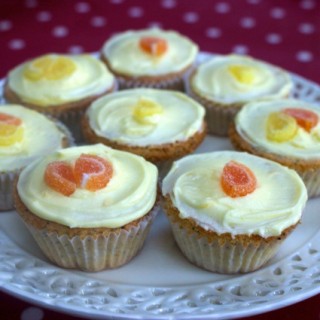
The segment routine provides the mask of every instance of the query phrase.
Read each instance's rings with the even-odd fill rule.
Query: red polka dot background
[[[136,29],[156,26],[166,29],[175,29],[188,36],[198,43],[201,50],[218,53],[233,53],[246,54],[271,62],[316,82],[320,82],[320,41],[320,0],[284,0],[280,1],[260,0],[219,0],[215,1],[203,0],[194,1],[178,0],[155,0],[151,1],[139,0],[73,0],[63,1],[49,0],[45,1],[35,0],[1,0],[0,5],[0,37],[1,53],[0,76],[4,77],[10,68],[31,57],[50,52],[70,53],[93,52],[98,51],[106,39],[115,33],[129,29]]]

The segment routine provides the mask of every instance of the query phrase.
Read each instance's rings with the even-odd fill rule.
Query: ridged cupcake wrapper
[[[306,171],[296,170],[299,174],[303,181],[307,189],[308,195],[309,198],[316,197],[320,195],[320,169],[313,169],[315,170],[310,170]]]
[[[14,171],[0,173],[0,211],[4,211],[13,210],[14,208],[13,192],[14,186],[14,182],[17,178],[20,172],[20,170],[12,170]]]
[[[139,225],[130,228],[129,230],[121,229],[117,232],[110,232],[107,237],[100,233],[96,237],[89,236],[80,239],[80,236],[68,237],[68,235],[59,235],[54,232],[48,232],[44,229],[38,229],[29,224],[26,225],[37,243],[43,252],[52,262],[61,267],[66,268],[73,268],[91,272],[95,272],[107,269],[120,267],[130,261],[141,249],[148,234],[153,221],[158,211],[158,207],[153,209],[149,216],[141,221]]]
[[[188,232],[182,228],[178,223],[172,223],[171,225],[174,237],[181,251],[190,262],[200,267],[213,272],[230,274],[239,273],[245,273],[253,271],[261,267],[270,259],[274,256],[282,241],[278,240],[271,243],[262,243],[259,245],[250,244],[246,246],[240,243],[236,244],[236,245],[227,241],[222,243],[218,240],[210,242],[204,237],[199,238],[198,234]]]

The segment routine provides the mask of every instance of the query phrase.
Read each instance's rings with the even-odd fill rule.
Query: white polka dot
[[[301,62],[309,62],[313,60],[313,54],[311,52],[307,51],[298,51],[296,55],[296,59]]]
[[[310,23],[301,23],[298,27],[299,32],[305,34],[310,34],[314,33],[315,29],[314,25]]]
[[[40,320],[44,319],[44,311],[39,308],[33,307],[29,307],[22,312],[20,320]]]
[[[310,10],[314,9],[316,5],[315,1],[311,0],[305,0],[301,2],[300,5],[301,8],[306,10]]]
[[[138,18],[143,16],[144,15],[144,11],[143,8],[139,7],[130,7],[128,11],[128,15],[133,18]]]
[[[60,38],[63,37],[67,36],[69,32],[68,29],[64,26],[57,26],[53,28],[52,32],[53,36]]]
[[[174,0],[162,0],[161,2],[161,6],[164,8],[168,9],[172,9],[172,8],[176,7],[176,1]]]
[[[20,50],[24,48],[25,46],[25,41],[21,39],[14,39],[9,42],[9,48],[13,50]]]
[[[124,0],[110,0],[110,3],[115,4],[119,4],[123,3]]]
[[[246,1],[250,4],[258,4],[262,1],[260,0],[248,0]]]
[[[286,16],[286,12],[283,8],[277,7],[270,9],[270,16],[275,19],[282,19]]]
[[[150,22],[148,25],[148,27],[153,28],[161,28],[162,27],[162,23],[154,21],[155,22]]]
[[[271,33],[266,35],[266,39],[265,39],[267,43],[272,44],[278,44],[282,42],[282,38],[281,35],[275,33]]]
[[[25,0],[25,6],[28,8],[33,8],[37,7],[38,3],[37,0]]]
[[[215,27],[211,27],[206,30],[206,36],[210,38],[219,38],[222,34],[222,33],[221,29]]]
[[[50,12],[46,11],[42,11],[38,13],[36,17],[39,22],[47,22],[51,20],[52,18],[52,16]]]
[[[199,19],[199,15],[195,12],[186,12],[183,16],[183,20],[187,23],[194,23],[198,21]]]
[[[249,51],[248,47],[244,45],[240,45],[242,44],[234,46],[232,50],[234,53],[241,54],[247,54]]]
[[[215,5],[215,10],[216,12],[221,14],[228,13],[230,11],[230,7],[229,3],[224,2],[220,2]]]
[[[104,17],[100,16],[96,16],[91,19],[91,25],[95,27],[102,27],[106,25],[106,19]]]
[[[0,21],[0,31],[7,31],[11,29],[12,27],[12,22],[8,20],[4,20]]]
[[[84,50],[82,46],[76,45],[72,45],[74,46],[69,47],[68,51],[73,54],[78,54],[84,52]]]
[[[256,24],[256,22],[254,18],[249,17],[245,17],[241,19],[240,22],[241,27],[249,29],[249,28],[253,28]]]
[[[75,5],[75,11],[79,13],[86,13],[90,11],[90,4],[86,2],[80,2]]]

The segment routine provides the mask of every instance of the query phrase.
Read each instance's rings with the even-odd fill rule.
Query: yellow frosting
[[[22,168],[23,167],[35,159],[39,157],[61,148],[64,135],[58,128],[55,123],[39,113],[18,105],[0,105],[0,111],[19,118],[22,120],[21,128],[23,128],[23,132],[22,139],[17,139],[16,142],[6,146],[0,146],[0,171],[8,171]]]
[[[319,159],[320,155],[320,126],[319,122],[309,133],[298,125],[295,133],[290,138],[279,142],[268,138],[267,129],[267,122],[270,115],[275,112],[278,112],[286,108],[295,108],[310,110],[317,114],[320,120],[320,114],[319,107],[306,102],[294,99],[281,99],[279,100],[265,100],[253,102],[246,105],[244,107],[237,115],[235,120],[237,132],[247,141],[260,149],[277,154],[302,159]]]
[[[280,235],[283,230],[295,224],[300,220],[302,211],[307,200],[307,191],[301,179],[296,172],[271,161],[244,153],[229,151],[223,151],[189,156],[175,162],[170,171],[163,181],[163,191],[165,195],[169,194],[174,204],[178,208],[181,218],[190,218],[205,229],[214,231],[220,234],[225,233],[230,233],[234,236],[240,234],[255,234],[265,237]],[[255,191],[243,197],[231,198],[225,194],[220,184],[220,177],[224,166],[230,159],[244,164],[252,170],[257,180],[257,187]]]
[[[58,151],[30,164],[21,173],[18,184],[18,192],[25,205],[35,214],[41,218],[71,227],[103,227],[116,228],[124,225],[143,216],[150,211],[155,202],[157,190],[157,170],[155,166],[138,156],[125,152],[114,150],[101,144],[86,146],[74,147]],[[69,197],[64,196],[47,186],[44,181],[43,176],[47,164],[57,160],[62,160],[72,163],[83,153],[94,154],[104,158],[111,162],[113,166],[113,176],[106,187],[94,192],[79,188]]]
[[[9,86],[23,101],[45,107],[58,104],[80,100],[87,97],[100,94],[112,87],[114,83],[114,76],[110,73],[102,62],[95,58],[86,54],[80,55],[71,55],[49,54],[26,62],[18,66],[9,73],[8,78]]]
[[[191,81],[191,86],[194,91],[205,98],[223,103],[231,103],[248,101],[262,97],[284,97],[288,95],[292,87],[292,82],[288,74],[281,69],[261,61],[248,57],[233,55],[217,56],[200,65]]]
[[[147,75],[161,75],[180,71],[191,65],[195,60],[198,50],[198,46],[189,39],[174,31],[166,31],[154,28],[150,29],[135,31],[132,30],[115,35],[105,43],[102,49],[102,53],[108,60],[112,69],[121,74],[136,76]],[[159,57],[155,57],[143,51],[139,46],[140,37],[158,37],[166,40],[168,44],[168,48],[166,52]]]
[[[123,143],[133,145],[145,146],[150,145],[168,143],[180,140],[186,140],[202,128],[205,110],[202,106],[184,94],[179,92],[145,88],[143,89],[133,89],[120,91],[103,97],[95,101],[88,109],[87,114],[89,120],[90,126],[97,135]]]

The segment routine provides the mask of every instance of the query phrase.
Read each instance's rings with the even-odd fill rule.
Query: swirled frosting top
[[[130,76],[161,75],[178,72],[183,70],[194,63],[198,50],[198,46],[186,37],[174,31],[166,31],[155,28],[136,31],[132,30],[120,33],[107,40],[102,49],[102,54],[108,61],[112,69],[117,73]],[[153,56],[143,51],[139,45],[139,42],[142,37],[156,37],[165,40],[167,44],[167,49],[165,53],[158,57]]]
[[[202,129],[203,125],[205,111],[203,107],[195,101],[184,94],[179,92],[163,90],[142,88],[144,89],[133,89],[120,91],[103,97],[97,100],[91,105],[87,111],[90,126],[97,135],[122,143],[141,146],[169,143],[188,139],[191,136]]]
[[[62,224],[71,227],[102,227],[115,228],[120,227],[147,214],[154,205],[157,191],[157,168],[139,156],[133,154],[112,149],[101,144],[87,146],[73,147],[58,151],[32,163],[23,170],[19,178],[18,185],[19,196],[31,212],[44,219]],[[65,196],[51,189],[44,181],[44,172],[47,165],[56,160],[72,163],[82,154],[89,154],[102,157],[112,164],[113,170],[113,175],[107,186],[94,192],[86,189],[78,188],[71,196]]]
[[[261,61],[248,57],[236,55],[227,55],[225,56],[216,56],[198,66],[198,67],[191,79],[191,88],[199,95],[207,99],[223,103],[243,103],[258,98],[279,98],[286,97],[290,92],[292,88],[292,82],[288,73],[277,67]]]
[[[8,76],[8,82],[10,89],[16,93],[22,101],[44,107],[54,105],[80,100],[92,96],[99,95],[111,88],[114,84],[114,77],[101,61],[87,54],[75,55],[48,54],[26,62],[18,66],[11,71]]]
[[[206,230],[211,230],[219,234],[229,233],[233,236],[241,234],[251,235],[256,234],[266,238],[280,235],[284,229],[296,224],[301,219],[301,214],[307,200],[307,191],[301,179],[295,171],[268,160],[245,153],[230,151],[222,151],[188,156],[175,162],[170,171],[163,181],[162,191],[164,195],[169,195],[178,210],[181,218],[190,218]],[[257,180],[257,187],[253,192],[245,196],[233,198],[227,195],[222,188],[220,182],[220,177],[225,164],[232,160],[243,164],[251,169]]]

